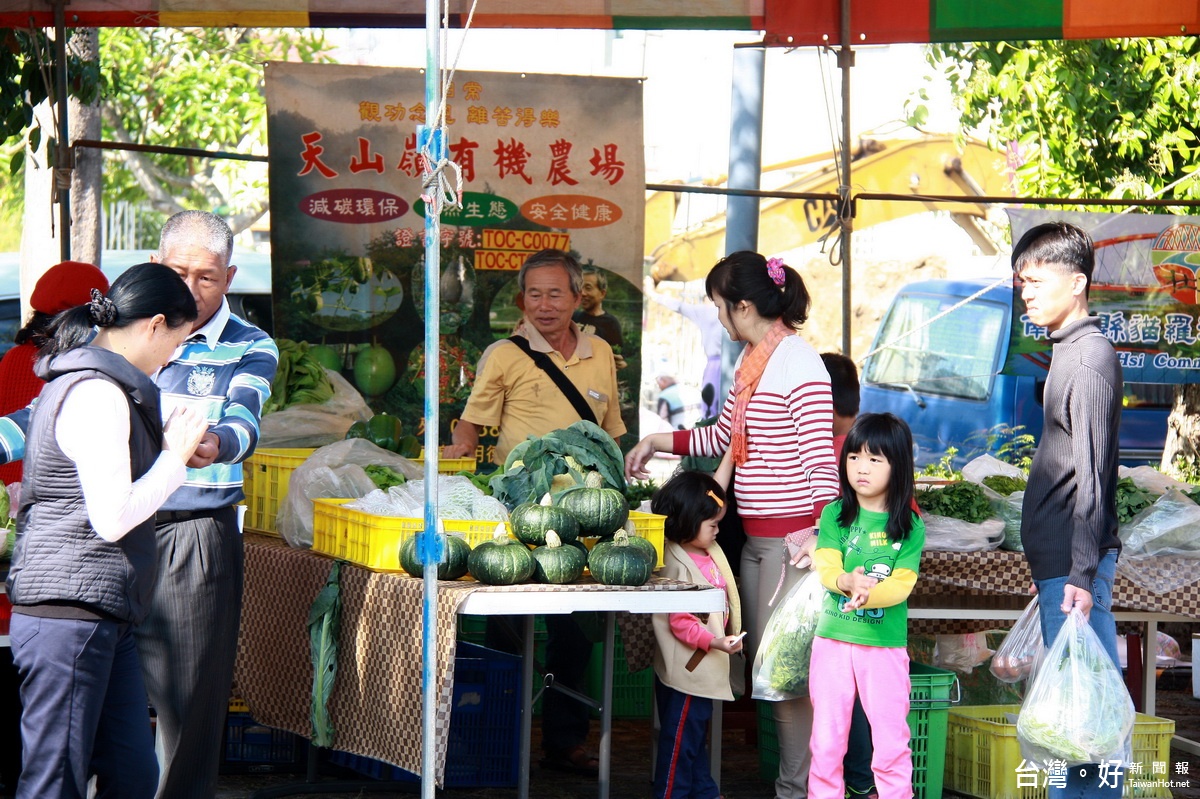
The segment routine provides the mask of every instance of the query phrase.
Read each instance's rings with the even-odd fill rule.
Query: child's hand
[[[837,583],[838,587],[850,598],[843,606],[848,610],[855,610],[861,607],[867,602],[871,589],[878,583],[877,579],[866,574],[864,568],[860,566],[850,572],[839,576]]]
[[[743,647],[743,639],[747,633],[743,632],[737,635],[714,637],[710,643],[710,649],[714,649],[732,654],[742,651]]]

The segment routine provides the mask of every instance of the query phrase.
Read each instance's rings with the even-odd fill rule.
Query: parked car
[[[1004,439],[993,434],[1009,429],[1039,437],[1043,426],[1042,392],[1045,380],[999,373],[1008,355],[1014,296],[1011,285],[1005,282],[943,316],[938,316],[994,283],[994,279],[920,281],[906,285],[896,295],[881,322],[861,376],[861,411],[866,412],[892,412],[907,422],[913,433],[917,466],[938,462],[950,447],[957,448],[956,467],[983,452],[993,451]],[[1126,383],[1120,434],[1121,461],[1130,466],[1161,460],[1174,385]]]
[[[271,256],[251,250],[236,249],[232,261],[238,268],[228,298],[233,313],[269,332],[273,331],[271,287]],[[12,346],[13,338],[24,322],[20,306],[20,254],[16,252],[0,253],[0,357]],[[105,250],[101,257],[101,268],[110,281],[132,265],[147,262],[155,250]]]

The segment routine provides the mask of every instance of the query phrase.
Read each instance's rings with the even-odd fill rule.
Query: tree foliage
[[[106,141],[266,155],[266,106],[263,94],[263,63],[270,60],[329,61],[324,35],[316,30],[218,28],[109,28],[100,30],[100,63],[86,61],[68,49],[69,92],[86,102],[100,101]],[[208,208],[226,216],[236,232],[249,226],[267,210],[266,164],[199,157],[111,150],[105,153],[104,203],[124,201],[137,205],[146,214],[144,229],[154,232],[168,215],[186,208]],[[33,119],[33,108],[47,98],[53,89],[54,43],[41,31],[0,30],[0,201],[10,218],[23,201],[22,176],[27,143],[34,150],[44,135]]]
[[[323,34],[314,31],[223,28],[183,29],[156,28],[146,29],[114,28],[101,31],[102,67],[107,84],[102,101],[106,140],[266,155],[266,106],[263,94],[263,63],[270,60],[328,61]],[[165,216],[187,207],[205,207],[227,216],[236,231],[249,225],[267,209],[266,165],[248,166],[248,162],[165,154],[149,155],[116,150],[108,157],[120,168],[106,170],[105,199],[144,203]]]
[[[1145,199],[1155,197],[1189,200],[1200,199],[1200,181],[1195,180],[1200,128],[1200,39],[1191,36],[1165,39],[1138,39],[941,44],[930,46],[929,62],[950,80],[965,128],[984,134],[993,146],[1008,153],[1020,195],[1045,197]]]

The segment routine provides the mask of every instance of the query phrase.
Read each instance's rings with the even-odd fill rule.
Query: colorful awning
[[[969,0],[851,0],[851,45],[909,42],[1178,36],[1200,31],[1200,3],[1175,0]],[[472,24],[481,28],[685,29],[765,31],[768,43],[804,45],[840,44],[841,0],[486,0],[480,3]],[[425,0],[71,0],[66,7],[67,26],[136,26],[363,27],[425,27]],[[53,6],[45,0],[0,0],[0,27],[52,26]],[[470,0],[451,2],[451,25],[462,27],[470,7]]]

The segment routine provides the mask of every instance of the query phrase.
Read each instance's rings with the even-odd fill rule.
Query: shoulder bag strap
[[[528,356],[532,359],[536,366],[546,373],[565,396],[582,419],[597,424],[597,419],[591,407],[576,387],[545,353],[532,350],[527,340],[521,336],[512,336],[507,339],[516,345]]]

